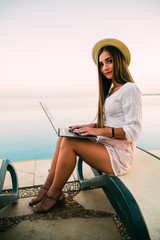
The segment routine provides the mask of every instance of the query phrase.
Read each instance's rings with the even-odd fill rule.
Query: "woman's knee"
[[[58,137],[57,144],[56,142],[56,147],[59,147],[60,146],[63,139],[63,137]]]
[[[61,142],[63,138],[64,137],[58,137],[58,138],[57,142],[60,143],[61,143]]]
[[[61,148],[66,147],[73,148],[75,140],[74,138],[68,137],[63,137],[62,141],[61,142]]]

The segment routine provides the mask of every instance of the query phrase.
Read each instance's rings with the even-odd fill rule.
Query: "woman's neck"
[[[122,86],[123,84],[118,83],[114,80],[112,80],[113,87],[114,89]]]
[[[113,89],[116,89],[121,87],[123,85],[121,84],[117,85],[113,85]]]
[[[121,88],[122,85],[123,87],[123,84],[113,83],[113,86],[111,90],[110,95],[111,95]]]

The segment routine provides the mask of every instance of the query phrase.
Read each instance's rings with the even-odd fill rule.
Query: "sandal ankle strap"
[[[53,197],[46,195],[46,198],[53,199],[51,200],[59,201],[59,199],[61,195],[61,193],[59,196],[55,197],[53,195]]]

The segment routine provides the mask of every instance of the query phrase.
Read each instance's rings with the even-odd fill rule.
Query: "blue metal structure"
[[[16,171],[11,163],[8,159],[4,159],[6,160],[2,160],[2,162],[0,170],[0,209],[6,206],[16,202],[18,201],[18,181]],[[12,193],[10,194],[3,194],[2,192],[5,178],[7,170],[8,171],[9,171],[11,176],[12,184]]]

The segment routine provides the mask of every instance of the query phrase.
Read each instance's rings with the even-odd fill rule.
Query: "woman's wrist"
[[[115,128],[109,127],[105,127],[103,128],[99,128],[100,134],[101,136],[105,136],[110,138],[122,140],[127,140],[126,135],[123,129],[124,128]]]
[[[112,138],[114,137],[115,138],[115,130],[114,132],[114,136],[113,135],[113,131],[111,127],[106,127],[102,128],[99,128],[100,135],[103,136],[104,136]]]
[[[93,123],[89,124],[89,127],[94,128],[96,127],[96,123]]]

